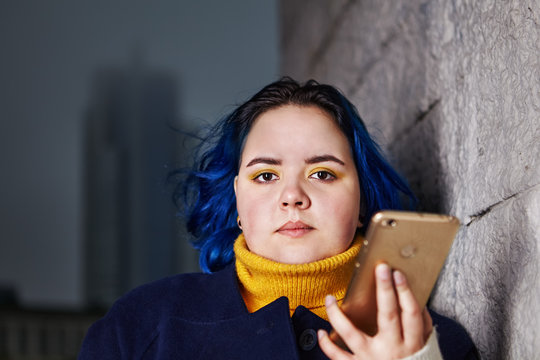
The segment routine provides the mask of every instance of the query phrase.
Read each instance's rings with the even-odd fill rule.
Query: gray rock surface
[[[301,80],[312,78],[338,86],[356,105],[370,130],[384,147],[395,166],[405,175],[420,198],[422,210],[449,213],[459,216],[463,224],[433,295],[431,306],[463,324],[471,334],[484,358],[538,358],[540,349],[540,120],[540,0],[421,1],[365,0],[315,1],[281,0],[282,34],[282,73]]]

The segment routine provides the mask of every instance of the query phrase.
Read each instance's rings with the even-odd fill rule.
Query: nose
[[[285,210],[292,208],[300,209],[301,210],[309,208],[311,204],[310,198],[298,182],[296,181],[286,185],[282,192],[280,199],[280,207]]]

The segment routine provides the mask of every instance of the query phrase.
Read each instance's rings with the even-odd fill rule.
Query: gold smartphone
[[[454,216],[424,213],[397,211],[380,211],[373,216],[355,265],[355,270],[341,308],[357,328],[370,335],[375,335],[377,331],[377,313],[374,270],[376,265],[381,262],[385,262],[393,269],[399,270],[405,274],[408,283],[421,308],[425,306],[460,225],[459,220]],[[344,344],[335,331],[331,331],[330,338],[339,345],[345,348]]]

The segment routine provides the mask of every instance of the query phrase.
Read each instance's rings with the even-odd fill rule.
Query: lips
[[[300,221],[294,222],[290,221],[281,226],[277,231],[278,233],[283,235],[295,238],[300,237],[308,233],[314,229],[314,228]]]

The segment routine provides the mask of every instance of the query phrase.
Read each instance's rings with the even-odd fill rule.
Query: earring
[[[242,227],[239,215],[237,218],[237,223],[238,227],[242,230]]]

